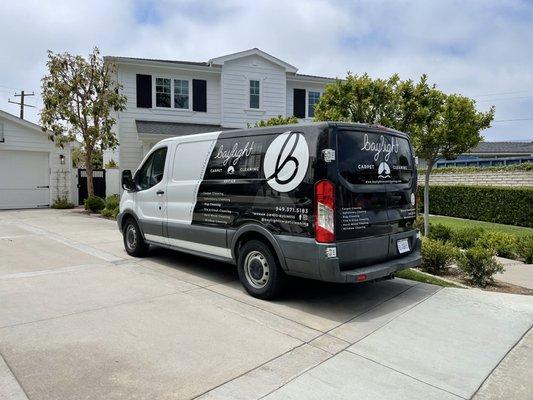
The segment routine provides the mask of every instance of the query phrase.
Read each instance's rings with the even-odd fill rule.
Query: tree
[[[348,73],[346,80],[338,80],[327,86],[324,93],[315,107],[315,120],[330,120],[378,124],[410,134],[417,154],[427,161],[424,196],[425,234],[429,233],[429,176],[438,158],[453,159],[478,144],[482,139],[480,132],[489,127],[494,115],[494,107],[485,113],[476,111],[474,100],[456,94],[448,95],[437,89],[435,85],[428,85],[427,75],[423,75],[416,84],[410,80],[401,81],[396,74],[387,79],[372,79],[366,74],[359,76]]]
[[[85,151],[80,147],[74,148],[71,152],[72,166],[78,168],[85,168],[86,158]],[[103,166],[103,153],[100,148],[95,148],[92,153],[91,164],[93,169],[101,169]]]
[[[66,143],[79,139],[83,146],[87,176],[87,189],[89,196],[94,195],[93,180],[93,154],[99,150],[114,148],[119,144],[112,128],[117,121],[112,117],[112,112],[124,111],[126,103],[126,97],[119,93],[120,86],[114,79],[116,70],[114,65],[104,62],[100,55],[99,49],[95,47],[87,59],[77,55],[72,55],[68,53],[58,54],[48,51],[48,59],[47,63],[48,73],[42,80],[42,95],[44,107],[40,115],[40,121],[44,131],[51,132],[50,137],[58,146],[62,146]]]
[[[263,120],[257,121],[253,124],[248,124],[248,127],[261,127],[274,126],[281,125],[294,124],[298,123],[298,119],[296,117],[292,116],[286,117],[279,115],[266,120]]]
[[[478,144],[482,140],[481,131],[488,128],[494,117],[494,106],[487,112],[480,112],[476,110],[475,101],[466,97],[456,94],[446,95],[432,87],[427,97],[427,102],[422,105],[421,112],[426,118],[417,128],[412,135],[413,144],[418,155],[426,160],[427,165],[424,180],[425,185],[424,194],[424,226],[425,234],[429,234],[429,194],[430,190],[429,181],[431,172],[438,158],[454,159]]]

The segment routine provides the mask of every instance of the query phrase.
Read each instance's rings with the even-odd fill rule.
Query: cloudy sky
[[[18,115],[18,106],[7,103],[16,91],[40,92],[40,79],[45,72],[46,50],[86,54],[96,45],[106,55],[202,61],[218,56],[250,48],[257,47],[298,67],[300,72],[343,78],[347,71],[369,74],[374,77],[386,77],[396,72],[403,78],[417,78],[424,72],[444,91],[460,93],[475,98],[479,109],[484,110],[495,104],[497,112],[493,127],[483,133],[487,140],[533,140],[533,0],[462,0],[436,1],[412,0],[382,1],[378,0],[328,1],[302,0],[262,1],[122,0],[59,0],[49,1],[3,0],[0,4],[1,25],[0,108]],[[37,95],[27,100],[38,107],[27,109],[27,118],[37,123],[40,100]]]

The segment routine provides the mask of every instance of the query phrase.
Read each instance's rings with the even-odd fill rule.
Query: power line
[[[533,120],[533,117],[527,117],[525,118],[509,119],[499,120],[495,120],[492,122],[503,122],[520,121]]]
[[[521,90],[517,91],[499,92],[494,93],[477,95],[471,96],[475,98],[482,97],[494,96],[511,94],[524,93],[526,93],[533,92],[533,90]]]

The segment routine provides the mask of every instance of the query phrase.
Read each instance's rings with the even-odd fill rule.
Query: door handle
[[[164,191],[160,190],[159,190],[155,193],[158,195],[163,195],[164,193]]]

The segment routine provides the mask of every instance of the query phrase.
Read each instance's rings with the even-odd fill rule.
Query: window
[[[185,109],[189,108],[189,80],[182,80],[174,79],[174,108]]]
[[[0,143],[5,141],[4,136],[4,127],[3,123],[0,123]]]
[[[171,79],[163,78],[156,78],[156,107],[160,107],[171,108]]]
[[[318,102],[320,97],[320,93],[318,92],[312,91],[308,91],[308,117],[310,118],[314,117],[314,108],[315,106]]]
[[[255,109],[259,109],[260,103],[260,81],[256,80],[250,80],[250,86],[249,107]]]
[[[144,164],[139,171],[136,179],[140,190],[145,190],[150,188],[161,182],[164,174],[164,170],[167,148],[165,147],[157,150],[152,153]]]

